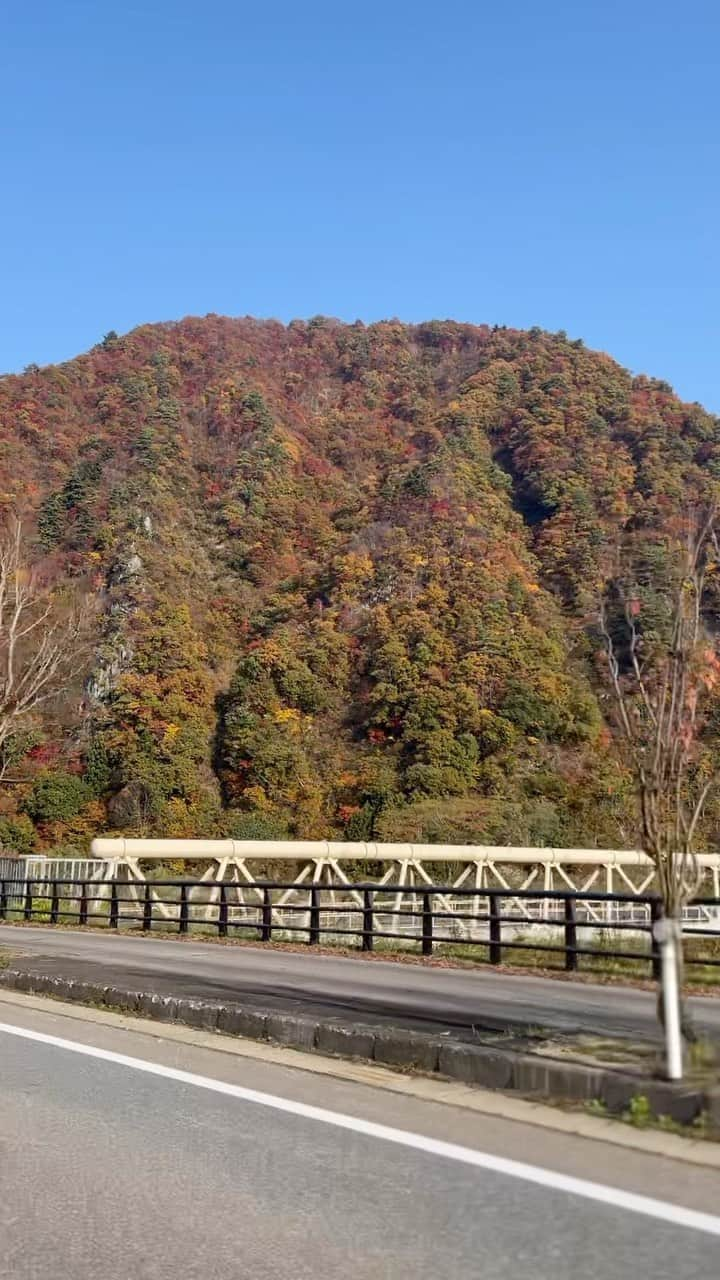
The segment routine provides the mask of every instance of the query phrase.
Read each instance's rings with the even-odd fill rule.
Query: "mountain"
[[[187,835],[336,837],[560,844],[629,844],[635,835],[631,787],[610,743],[591,622],[604,569],[623,531],[642,528],[651,541],[690,503],[708,495],[720,475],[720,422],[697,405],[682,404],[665,382],[632,377],[611,359],[559,334],[452,323],[348,325],[322,318],[290,324],[210,316],[108,335],[98,347],[73,361],[0,379],[0,504],[30,513],[42,555],[96,599],[95,653],[81,708],[72,700],[34,727],[1,801],[0,837],[9,847],[83,847],[96,829]]]

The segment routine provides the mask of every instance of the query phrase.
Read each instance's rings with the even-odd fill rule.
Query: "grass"
[[[578,956],[579,970],[570,972],[565,971],[563,952],[548,952],[544,948],[520,947],[510,944],[502,946],[502,966],[524,971],[541,971],[545,974],[583,980],[606,977],[653,984],[650,953],[639,954],[635,960],[611,955],[617,944],[608,941],[605,946],[595,943],[594,948],[595,954]],[[720,966],[698,963],[704,958],[720,960],[720,938],[706,938],[701,941],[691,938],[686,940],[685,949],[686,960],[685,985],[690,988],[720,988]],[[434,955],[484,965],[489,964],[487,944],[438,944],[434,949]],[[388,954],[394,949],[388,946]]]
[[[604,1103],[598,1098],[584,1104],[584,1109],[589,1115],[621,1122],[638,1129],[652,1129],[688,1138],[717,1142],[720,1138],[715,1130],[710,1126],[708,1115],[702,1111],[690,1125],[684,1125],[665,1115],[655,1115],[646,1096],[638,1093],[631,1099],[629,1108],[619,1115],[610,1113]]]

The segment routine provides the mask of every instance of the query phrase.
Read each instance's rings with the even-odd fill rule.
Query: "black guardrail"
[[[363,952],[373,952],[376,941],[416,944],[423,956],[431,956],[438,947],[471,947],[492,965],[502,964],[509,952],[539,951],[560,960],[566,972],[578,971],[581,957],[596,957],[608,961],[634,961],[647,964],[653,977],[659,977],[660,957],[652,926],[663,914],[658,895],[585,891],[449,887],[445,885],[390,885],[338,882],[307,885],[276,881],[213,882],[194,880],[97,881],[50,878],[20,881],[0,879],[0,920],[100,926],[170,931],[183,935],[200,930],[215,932],[221,938],[243,935],[261,943],[299,937],[312,947],[326,940],[354,944]],[[720,898],[703,897],[689,904],[698,914],[698,924],[685,932],[685,939],[718,940],[717,953],[708,944],[700,955],[686,946],[687,966],[720,966]],[[616,944],[622,932],[647,938],[645,949],[635,951]],[[578,937],[581,930],[599,935],[600,947]],[[522,903],[538,904],[537,915],[525,914]],[[536,934],[530,938],[511,936],[521,927]],[[559,941],[548,941],[539,931],[554,931]],[[642,918],[621,918],[630,907]],[[280,902],[277,895],[291,893],[294,900]],[[557,917],[549,908],[557,903]]]

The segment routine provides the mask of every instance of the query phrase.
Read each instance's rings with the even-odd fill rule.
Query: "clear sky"
[[[492,0],[350,0],[123,0],[5,0],[0,35],[0,136],[2,141],[0,371],[65,359],[95,344],[107,330],[208,312],[289,318],[323,313],[349,320],[445,318],[566,330],[635,369],[667,379],[684,395],[720,412],[720,7],[715,0]]]

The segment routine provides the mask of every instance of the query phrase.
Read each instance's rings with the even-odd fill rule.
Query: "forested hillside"
[[[643,530],[651,546],[667,525],[720,479],[720,422],[695,405],[681,404],[665,383],[632,377],[610,359],[558,334],[472,327],[455,323],[347,325],[324,319],[289,324],[208,317],[109,335],[90,353],[70,362],[0,379],[0,504],[23,512],[46,564],[96,599],[94,654],[83,698],[71,694],[18,744],[10,778],[0,793],[0,838],[9,848],[83,847],[99,828],[137,834],[271,836],[625,845],[636,839],[630,784],[609,742],[593,619],[598,585],[623,529]]]

